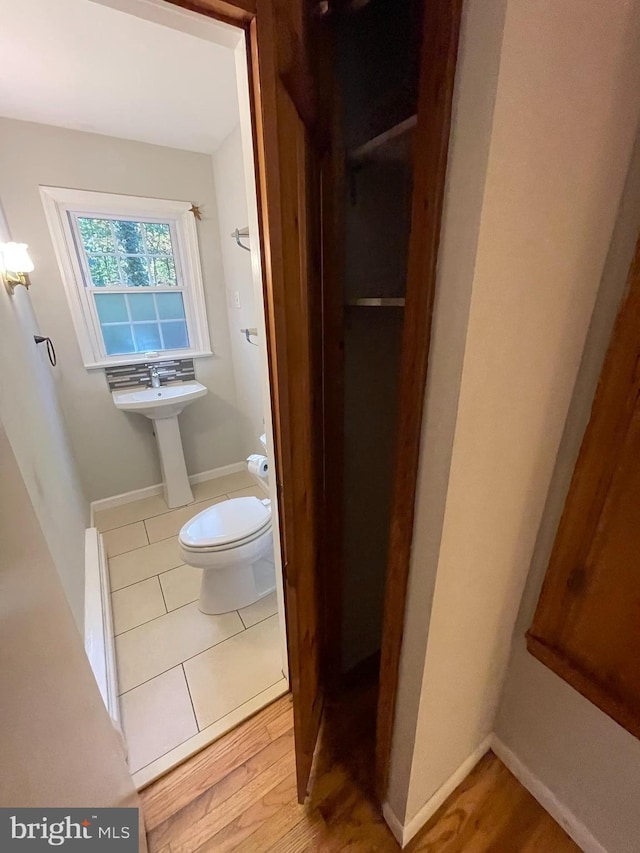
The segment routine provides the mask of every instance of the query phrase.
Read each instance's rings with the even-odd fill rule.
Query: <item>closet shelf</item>
[[[404,307],[405,303],[405,297],[372,297],[368,298],[361,298],[347,301],[347,306],[358,307]]]
[[[375,155],[376,152],[390,142],[403,136],[415,128],[417,123],[417,116],[413,115],[402,121],[385,131],[357,147],[347,151],[347,160],[351,165],[355,165],[364,161]]]

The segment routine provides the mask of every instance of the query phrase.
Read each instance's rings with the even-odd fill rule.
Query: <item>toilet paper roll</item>
[[[265,456],[257,454],[252,454],[247,458],[248,468],[250,473],[263,479],[268,476],[268,460]]]

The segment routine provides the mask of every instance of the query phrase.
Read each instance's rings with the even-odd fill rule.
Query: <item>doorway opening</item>
[[[27,33],[29,53],[42,61],[18,72],[0,106],[2,130],[0,194],[11,234],[28,243],[36,264],[30,296],[42,334],[50,338],[59,356],[53,375],[62,407],[68,440],[97,536],[88,531],[84,632],[109,711],[125,737],[130,773],[141,788],[289,690],[273,437],[246,38],[246,30],[163,3],[140,0],[64,0],[54,8],[44,0],[14,3],[3,38],[16,44]]]

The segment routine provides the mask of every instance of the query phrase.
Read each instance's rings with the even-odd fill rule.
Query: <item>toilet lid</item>
[[[210,507],[199,513],[183,526],[180,532],[180,541],[188,548],[209,548],[243,540],[254,535],[271,522],[270,504],[266,506],[259,498],[251,496],[226,500]]]

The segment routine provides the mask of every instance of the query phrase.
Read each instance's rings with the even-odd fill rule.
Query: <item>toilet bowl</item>
[[[220,614],[248,606],[276,589],[270,500],[253,497],[242,497],[222,501],[200,512],[183,526],[179,535],[179,546],[184,563],[203,570],[199,604],[200,611],[209,614]]]

